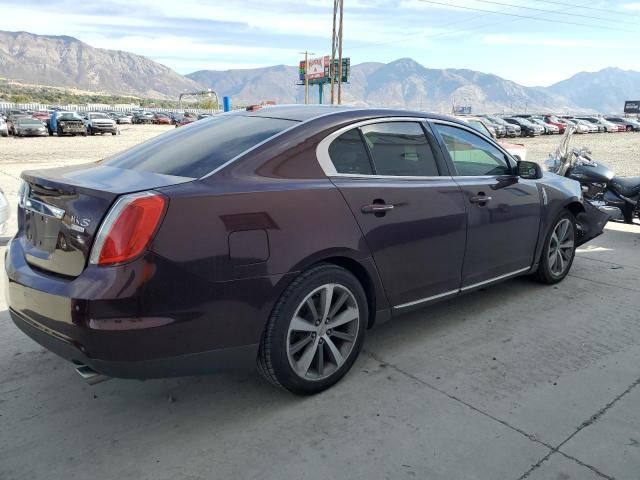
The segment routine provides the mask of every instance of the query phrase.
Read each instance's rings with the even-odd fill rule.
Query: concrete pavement
[[[332,390],[312,398],[298,398],[272,388],[253,373],[147,381],[112,380],[92,387],[85,385],[68,364],[29,340],[10,322],[3,302],[0,311],[0,480],[111,479],[196,480],[213,479],[317,479],[321,478],[382,479],[504,480],[509,479],[586,480],[607,478],[638,480],[640,474],[640,225],[610,224],[605,234],[579,250],[571,276],[555,287],[542,286],[523,277],[404,316],[370,331],[362,354],[350,374]]]

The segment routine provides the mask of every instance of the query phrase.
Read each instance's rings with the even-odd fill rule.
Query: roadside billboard
[[[308,59],[308,65],[307,78],[310,80],[316,79],[320,79],[325,77],[329,67],[330,63],[330,56],[320,57],[312,58]]]
[[[638,101],[627,101],[625,102],[624,111],[625,114],[640,114],[640,100],[636,100]]]

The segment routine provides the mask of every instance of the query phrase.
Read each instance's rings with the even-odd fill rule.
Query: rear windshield
[[[42,125],[42,123],[40,120],[29,118],[19,118],[17,121],[17,123],[22,124],[35,124]]]
[[[234,115],[221,115],[195,122],[148,141],[105,161],[106,165],[121,168],[183,177],[200,178],[227,162],[239,154],[274,135],[298,123],[296,121],[232,114]]]

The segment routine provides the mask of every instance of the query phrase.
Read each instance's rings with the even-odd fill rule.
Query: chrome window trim
[[[466,125],[461,124],[445,120],[435,119],[428,119],[427,122],[431,124],[441,124],[462,129],[467,131],[473,134],[482,140],[486,141],[503,153],[509,159],[515,163],[515,165],[509,165],[514,169],[517,164],[517,160],[508,152],[493,139],[488,137],[486,138],[481,137],[478,135],[480,132]],[[473,176],[476,178],[491,178],[496,177],[491,175],[487,175],[483,176]],[[473,178],[470,176],[455,175],[454,178],[460,177],[463,178]],[[441,134],[438,132],[439,136]],[[448,148],[447,151],[448,154]]]
[[[260,117],[263,118],[273,118],[281,120],[290,121],[294,122],[294,125],[293,125],[247,149],[205,175],[197,179],[201,180],[210,177],[250,152],[260,147],[268,142],[285,134],[292,130],[315,120],[339,113],[343,110],[336,108],[336,110],[332,111],[301,121],[284,118],[268,117]],[[354,112],[366,110],[367,109],[355,108],[349,112]],[[223,116],[224,114],[218,114]]]
[[[416,180],[450,178],[446,175],[430,176],[400,176],[384,175],[350,174],[337,172],[329,154],[329,147],[334,140],[347,131],[364,126],[380,123],[399,122],[403,122],[424,123],[428,119],[425,117],[378,117],[378,118],[363,120],[344,126],[328,135],[322,140],[321,140],[316,148],[316,156],[321,168],[326,175],[331,178],[339,178],[343,177],[348,178],[377,179]]]
[[[394,309],[400,309],[425,303],[438,299],[454,295],[459,293],[504,279],[515,276],[531,269],[531,265],[496,277],[464,287],[449,291],[439,294],[424,298],[398,305],[392,307]]]

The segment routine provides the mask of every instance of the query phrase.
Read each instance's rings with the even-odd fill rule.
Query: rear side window
[[[376,175],[401,176],[438,176],[439,174],[435,158],[423,130],[419,123],[413,122],[390,122],[386,123],[377,123],[360,127],[372,157]]]
[[[329,147],[329,154],[337,173],[348,174],[353,174],[372,175],[373,171],[365,145],[362,140],[360,133],[358,129],[353,129],[346,132],[334,140]]]
[[[121,168],[184,177],[199,178],[211,172],[244,151],[298,123],[297,121],[251,116],[234,115],[221,115],[195,122],[187,126],[179,128],[150,140],[105,161],[105,165]]]

